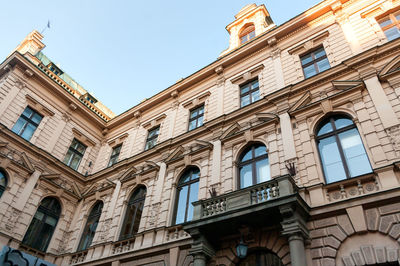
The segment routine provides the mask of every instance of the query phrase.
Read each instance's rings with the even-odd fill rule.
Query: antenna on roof
[[[46,29],[49,28],[50,28],[50,20],[48,20],[47,24],[43,29],[41,32],[42,35]]]

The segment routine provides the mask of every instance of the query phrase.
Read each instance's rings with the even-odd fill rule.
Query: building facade
[[[58,265],[369,265],[399,265],[400,257],[400,37],[400,0],[326,0],[281,25],[275,25],[264,5],[251,4],[244,7],[227,27],[230,36],[229,47],[212,63],[120,115],[116,116],[42,53],[42,36],[34,30],[0,66],[0,244],[17,249]]]

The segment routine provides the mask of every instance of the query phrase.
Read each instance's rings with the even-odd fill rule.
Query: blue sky
[[[146,1],[110,0],[32,1],[23,1],[6,1],[2,3],[0,51],[0,61],[4,60],[26,35],[34,29],[41,31],[50,19],[51,27],[44,32],[46,48],[42,51],[54,62],[60,64],[61,68],[71,76],[87,90],[117,114],[121,113],[173,84],[178,80],[187,76],[216,60],[221,51],[228,47],[229,36],[224,27],[234,20],[234,15],[248,3],[265,4],[277,26],[320,2],[315,0],[275,0],[263,1],[241,0],[187,1]]]

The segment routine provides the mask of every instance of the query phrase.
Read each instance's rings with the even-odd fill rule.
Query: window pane
[[[13,128],[12,129],[13,132],[19,135],[21,134],[21,130],[22,130],[24,126],[27,122],[24,118],[20,117],[17,121]]]
[[[314,52],[315,58],[316,59],[317,59],[321,57],[326,55],[326,54],[323,48],[322,48],[318,49],[318,50]]]
[[[193,110],[190,115],[190,118],[193,118],[197,116],[198,115],[198,111],[197,110]]]
[[[301,61],[302,65],[304,65],[311,62],[312,61],[312,57],[311,54],[307,54],[309,55],[306,55],[302,57],[301,56]]]
[[[33,110],[28,107],[27,106],[23,112],[23,116],[24,115],[29,118],[32,116],[33,112]]]
[[[270,180],[270,173],[269,162],[268,158],[267,158],[257,162],[256,161],[257,179],[257,183],[261,183]]]
[[[390,28],[384,31],[385,34],[388,40],[390,41],[399,37],[400,37],[400,33],[398,29],[396,28],[398,27],[394,27]]]
[[[256,82],[255,80],[252,84],[252,89],[257,89],[259,87],[259,83],[257,79]]]
[[[144,201],[142,201],[137,203],[137,209],[136,214],[134,218],[134,222],[132,230],[133,231],[129,233],[131,234],[134,234],[138,232],[140,223],[141,216],[143,211],[143,207]]]
[[[205,113],[204,112],[204,106],[201,106],[199,109],[198,113],[201,114]]]
[[[390,19],[389,18],[380,22],[380,27],[382,27],[382,28],[391,24],[392,23]]]
[[[46,219],[45,223],[51,225],[51,226],[55,226],[57,222],[57,219],[53,218],[54,217],[47,216]]]
[[[327,58],[325,58],[317,62],[317,67],[318,65],[319,72],[322,72],[330,68],[330,66],[329,62]]]
[[[250,87],[250,85],[247,85],[241,88],[241,94],[243,94],[249,91]]]
[[[122,235],[121,238],[124,238],[129,237],[131,233],[130,230],[131,229],[134,216],[134,215],[136,211],[136,205],[129,205],[127,209],[125,219],[125,223],[124,227],[122,231]]]
[[[35,113],[32,118],[32,121],[36,123],[37,124],[39,124],[42,118],[42,116],[36,113]]]
[[[190,120],[189,127],[189,131],[195,129],[196,127],[197,120],[192,120],[191,122]]]
[[[200,116],[198,119],[198,124],[197,125],[198,127],[203,125],[203,116]]]
[[[399,14],[395,16],[396,20],[398,20],[399,22],[400,18],[400,14]]]
[[[69,165],[71,159],[73,154],[71,150],[68,150],[66,155],[64,159],[64,163],[68,165]]]
[[[185,221],[191,221],[193,216],[193,207],[192,203],[198,200],[198,194],[199,186],[199,182],[197,182],[190,185],[190,191],[189,200],[188,209],[187,220]]]
[[[328,122],[318,131],[317,136],[321,136],[322,135],[333,131],[333,130],[332,126],[330,122]]]
[[[330,183],[341,180],[346,179],[346,175],[344,169],[341,159],[336,141],[334,136],[328,138],[320,140],[318,146],[324,171],[327,183]]]
[[[259,100],[259,90],[252,92],[252,102],[254,102],[258,100]]]
[[[78,152],[82,154],[84,154],[86,148],[83,144],[79,143],[77,149]]]
[[[243,162],[251,159],[252,157],[252,149],[249,149],[249,151],[247,151],[247,153],[242,157],[241,162]]]
[[[338,118],[340,119],[335,119],[335,123],[336,129],[339,129],[353,124],[352,120],[351,120],[347,118]]]
[[[77,170],[80,162],[81,161],[81,157],[75,154],[72,159],[69,166],[73,169],[76,170]]]
[[[257,157],[263,155],[267,153],[266,150],[266,146],[263,145],[259,145],[261,146],[255,147],[255,157]]]
[[[7,180],[4,173],[1,171],[0,172],[0,186],[5,187],[6,187],[7,183]]]
[[[36,129],[36,128],[37,127],[32,124],[28,123],[22,133],[21,136],[22,137],[27,140],[29,141],[31,138],[33,134]]]
[[[350,172],[350,176],[353,177],[372,172],[370,164],[365,151],[360,137],[356,128],[353,129],[349,130],[339,134],[339,138],[341,143],[346,160]]]
[[[246,106],[250,104],[250,95],[245,95],[247,96],[241,97],[241,107],[242,107]]]
[[[246,35],[242,37],[241,38],[241,44],[242,44],[247,41],[247,35]]]
[[[240,188],[244,188],[253,185],[252,174],[251,164],[243,166],[240,170]]]
[[[311,65],[305,68],[304,69],[305,78],[311,77],[312,76],[316,74],[317,73],[315,68],[314,65]]]
[[[179,196],[178,205],[176,216],[176,224],[179,224],[184,222],[185,220],[185,216],[186,206],[187,200],[188,186],[184,186],[179,192]]]
[[[249,33],[249,40],[253,39],[255,36],[255,31],[253,31]]]

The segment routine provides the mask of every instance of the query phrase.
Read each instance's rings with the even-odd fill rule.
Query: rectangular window
[[[190,111],[189,122],[189,126],[188,130],[190,131],[194,129],[203,125],[204,109],[204,105],[201,106],[196,108]]]
[[[37,128],[43,117],[43,116],[38,113],[34,110],[27,106],[17,121],[12,129],[12,131],[22,137],[28,141],[30,140],[33,134]]]
[[[240,86],[240,106],[243,107],[248,105],[259,100],[260,98],[259,88],[259,84],[258,79],[253,81],[252,81]]]
[[[150,149],[156,145],[157,140],[159,133],[160,126],[159,128],[159,126],[149,131],[148,134],[146,142],[145,149],[146,150]]]
[[[318,49],[308,53],[300,57],[302,67],[305,78],[308,78],[313,76],[330,68],[330,65],[327,57],[323,47],[318,48]]]
[[[393,13],[386,16],[378,21],[378,22],[388,41],[395,39],[400,37],[400,12],[396,12],[398,13]]]
[[[119,155],[121,150],[122,145],[123,144],[119,145],[113,148],[110,158],[108,165],[108,167],[112,166],[113,164],[117,163]]]
[[[72,169],[77,170],[86,149],[86,146],[74,138],[69,148],[64,160],[64,163],[72,168]]]

